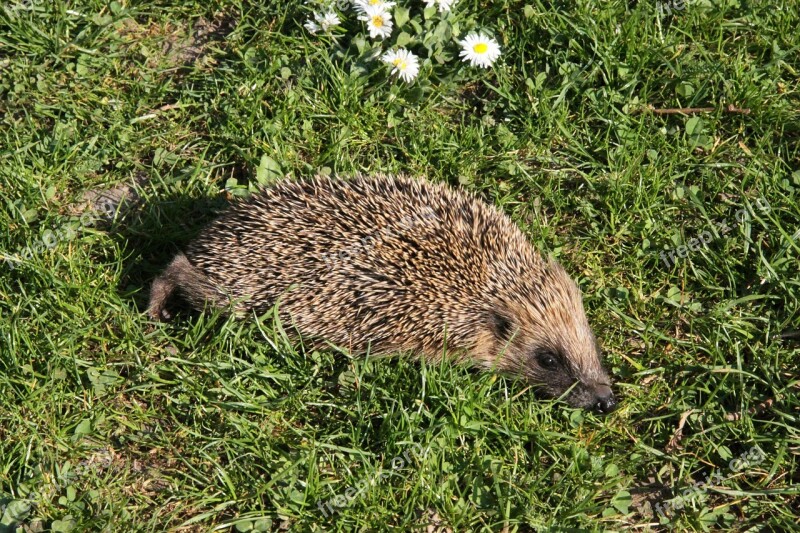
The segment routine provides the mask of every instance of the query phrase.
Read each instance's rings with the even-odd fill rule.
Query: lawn
[[[364,62],[352,36],[311,35],[303,26],[310,13],[300,0],[262,2],[9,0],[0,13],[0,531],[121,531],[224,530],[361,531],[790,530],[800,528],[800,340],[800,245],[800,17],[797,1],[563,2],[458,0],[451,16],[462,25],[485,29],[497,38],[503,53],[491,69],[479,69],[457,61],[425,67],[411,86],[394,78],[377,62]],[[413,174],[465,189],[507,212],[542,252],[559,260],[581,286],[621,407],[605,417],[536,399],[524,382],[452,365],[426,365],[403,358],[361,358],[294,345],[267,316],[238,321],[217,315],[183,312],[167,324],[152,324],[145,315],[149,286],[173,255],[232,199],[278,179],[376,172]],[[423,1],[398,0],[422,21]]]

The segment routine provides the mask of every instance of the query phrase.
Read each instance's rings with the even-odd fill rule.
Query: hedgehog
[[[463,190],[406,176],[359,175],[352,179],[314,178],[279,182],[231,205],[176,257],[152,284],[148,314],[155,322],[172,318],[165,305],[176,290],[195,310],[211,307],[239,316],[276,310],[278,318],[305,344],[342,347],[353,353],[405,354],[435,362],[443,358],[525,379],[541,397],[563,399],[570,405],[608,414],[617,407],[610,379],[602,365],[599,345],[589,325],[578,286],[558,263],[541,256],[507,215]]]

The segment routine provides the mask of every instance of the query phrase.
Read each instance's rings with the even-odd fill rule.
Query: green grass
[[[31,245],[35,253],[14,267],[0,261],[0,506],[5,507],[0,530],[207,530],[214,528],[320,530],[418,529],[512,531],[587,529],[790,530],[800,527],[799,344],[773,339],[777,332],[800,328],[800,81],[800,19],[797,2],[688,2],[686,9],[661,16],[654,2],[583,1],[556,3],[462,0],[456,6],[498,35],[504,54],[493,71],[467,71],[454,80],[428,79],[409,91],[385,82],[382,68],[360,78],[302,28],[301,2],[130,2],[13,0],[0,10],[0,252],[19,256]],[[151,325],[143,314],[150,280],[228,199],[251,185],[263,160],[262,176],[308,177],[315,172],[403,172],[462,186],[506,210],[541,250],[557,258],[579,281],[622,406],[607,418],[536,400],[522,383],[458,367],[421,365],[404,359],[359,359],[290,345],[268,320],[238,322],[210,315],[183,314],[166,326]],[[669,266],[658,257],[728,220],[744,207],[751,216]],[[720,476],[666,523],[650,511],[714,473]],[[663,115],[638,111],[649,104],[657,108],[738,106],[750,114]],[[96,212],[102,195],[129,195],[113,222],[80,215]],[[326,517],[317,506],[366,481],[351,503]],[[730,464],[757,444],[764,460]],[[678,442],[669,445],[688,411]]]

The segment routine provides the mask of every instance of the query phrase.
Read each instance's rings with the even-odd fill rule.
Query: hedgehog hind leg
[[[168,299],[174,291],[176,286],[165,273],[160,276],[153,281],[150,292],[150,298],[148,308],[148,315],[151,320],[155,321],[170,320],[171,314],[166,310],[165,305]]]
[[[180,289],[181,293],[194,308],[202,308],[205,303],[219,305],[219,295],[214,289],[207,277],[191,265],[183,253],[179,253],[162,274],[152,282],[148,311],[148,316],[155,321],[169,320],[172,316],[166,309],[166,303],[176,289]]]
[[[183,273],[188,265],[188,261],[184,255],[180,252],[173,260],[161,275],[156,278],[151,285],[150,296],[148,307],[148,315],[150,319],[156,321],[169,320],[172,316],[166,309],[166,304],[170,297],[181,284],[181,280],[185,277]]]

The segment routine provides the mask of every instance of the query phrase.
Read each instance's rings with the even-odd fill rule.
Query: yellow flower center
[[[393,62],[393,65],[402,71],[406,70],[406,69],[408,65],[406,61],[400,58],[395,58]]]
[[[372,18],[372,23],[375,27],[380,28],[384,26],[383,17],[380,15],[374,15]]]
[[[483,54],[487,52],[488,50],[488,45],[485,43],[478,43],[473,46],[473,51],[478,54]]]
[[[376,5],[382,2],[382,0],[369,0],[368,3],[370,5]]]

